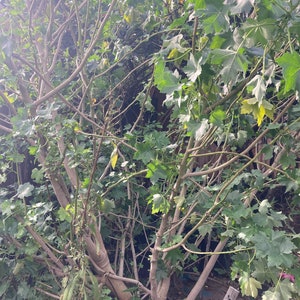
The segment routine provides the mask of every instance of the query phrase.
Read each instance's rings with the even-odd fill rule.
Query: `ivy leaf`
[[[66,222],[71,223],[72,219],[72,214],[67,210],[62,207],[60,207],[57,213],[58,219],[61,221],[68,221]]]
[[[211,60],[212,64],[221,65],[222,63],[223,67],[223,68],[220,73],[223,77],[225,82],[227,83],[231,80],[235,82],[237,78],[238,73],[242,72],[244,75],[246,71],[247,71],[249,62],[248,61],[245,55],[243,55],[243,50],[242,48],[238,51],[227,49],[215,49],[212,51],[212,55]]]
[[[284,54],[280,57],[276,59],[276,61],[282,69],[284,80],[285,80],[284,93],[286,93],[291,90],[296,90],[300,91],[300,55],[296,52],[291,53],[286,53]]]
[[[191,52],[189,60],[188,59],[186,67],[182,70],[185,72],[188,77],[190,81],[195,82],[198,77],[201,73],[202,70],[201,65],[202,57],[196,62],[194,55]]]
[[[18,192],[17,190],[18,196],[18,198],[23,199],[32,195],[32,193],[31,193],[34,188],[34,186],[27,182],[28,183],[23,184],[18,187]]]

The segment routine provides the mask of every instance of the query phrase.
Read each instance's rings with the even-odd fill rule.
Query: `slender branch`
[[[209,174],[223,169],[235,162],[239,157],[241,155],[243,156],[250,152],[251,149],[270,131],[267,127],[262,133],[258,135],[258,137],[254,140],[253,140],[251,144],[237,156],[234,157],[228,161],[214,168],[206,170],[195,172],[190,172],[185,174],[182,178],[185,179],[189,177],[201,176]],[[278,120],[282,117],[294,102],[295,101],[295,97],[293,96],[285,106],[283,110],[279,113],[272,123],[272,124],[276,124]]]
[[[0,130],[2,130],[8,133],[12,133],[13,131],[13,129],[7,127],[0,124]]]
[[[89,46],[86,51],[79,65],[67,79],[52,90],[34,102],[34,104],[36,107],[38,106],[45,101],[54,96],[57,94],[70,83],[73,81],[73,80],[85,66],[88,59],[88,58],[93,50],[99,39],[105,25],[113,10],[113,9],[117,2],[117,0],[112,0],[112,1],[108,10],[103,19],[99,28],[98,29],[94,39]]]
[[[44,290],[38,287],[34,287],[36,290],[50,297],[50,298],[57,299],[61,299],[61,296],[59,295],[54,294]]]

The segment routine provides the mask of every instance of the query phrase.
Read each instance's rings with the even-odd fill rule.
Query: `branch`
[[[98,29],[94,39],[91,43],[87,49],[83,58],[78,66],[73,72],[67,79],[52,90],[34,102],[35,107],[39,106],[41,104],[45,101],[54,96],[57,94],[70,83],[71,83],[74,78],[78,75],[85,65],[90,55],[98,41],[105,25],[113,10],[113,9],[117,2],[117,0],[112,0],[112,1],[109,8],[102,21],[99,28]]]
[[[219,242],[215,249],[214,253],[209,260],[205,268],[201,274],[197,282],[187,297],[186,300],[192,300],[196,299],[196,298],[203,287],[216,262],[221,252],[225,246],[228,240],[228,237],[224,240]]]
[[[35,240],[41,247],[46,253],[54,264],[58,266],[61,271],[63,272],[64,266],[61,262],[54,254],[42,238],[37,232],[35,232],[33,228],[29,225],[25,225],[26,230],[28,231]],[[24,220],[19,216],[15,216],[18,221],[24,225]]]
[[[234,157],[225,163],[220,165],[216,167],[215,168],[197,172],[190,172],[185,174],[182,178],[185,179],[189,177],[201,176],[205,175],[221,170],[235,162],[238,159],[240,155],[244,156],[248,154],[253,147],[270,131],[267,127],[250,145],[237,156]],[[276,124],[278,120],[282,118],[285,113],[295,101],[295,96],[294,96],[290,98],[289,102],[285,105],[283,110],[279,113],[272,123],[272,124]]]

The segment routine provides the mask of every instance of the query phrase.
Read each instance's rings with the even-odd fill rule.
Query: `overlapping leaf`
[[[222,65],[223,67],[220,73],[223,77],[223,81],[227,83],[231,81],[235,83],[237,81],[239,73],[243,73],[244,74],[247,70],[249,62],[248,62],[247,58],[243,53],[244,49],[240,49],[237,51],[229,49],[216,49],[212,51],[211,63],[217,65]]]

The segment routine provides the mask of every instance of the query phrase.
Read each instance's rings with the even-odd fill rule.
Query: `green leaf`
[[[228,7],[224,5],[220,5],[220,2],[217,0],[210,0],[206,5],[204,12],[204,14],[202,10],[196,11],[196,15],[200,16],[201,18],[203,15],[203,20],[201,21],[204,28],[205,33],[208,34],[214,33],[212,34],[219,33],[225,31],[227,31],[229,27],[229,18],[227,18],[228,11]],[[199,6],[203,7],[203,4]]]
[[[163,213],[167,213],[168,212],[170,207],[170,203],[160,194],[155,194],[152,196],[152,200],[151,198],[148,203],[152,203],[152,212],[153,214],[161,212]]]
[[[216,108],[210,115],[209,119],[210,123],[211,123],[217,126],[221,127],[223,124],[224,119],[225,121],[226,116],[226,112],[224,111],[220,108]]]
[[[108,213],[114,209],[115,209],[115,202],[113,200],[105,199],[100,199],[100,208],[101,212],[106,213]]]
[[[8,289],[10,285],[10,281],[8,279],[7,281],[3,281],[0,285],[0,295],[1,297],[5,294]]]
[[[42,169],[34,168],[32,171],[31,178],[37,183],[42,183],[44,178],[44,171]]]
[[[191,0],[191,3],[194,3],[195,7],[195,10],[202,9],[206,8],[206,4],[205,0]]]
[[[289,268],[294,264],[295,260],[294,256],[292,252],[296,247],[286,235],[286,233],[281,231],[276,231],[272,230],[270,238],[266,233],[262,231],[254,235],[251,239],[255,246],[257,258],[267,258],[268,267],[277,267],[279,268],[283,266]]]
[[[175,264],[183,260],[184,256],[184,255],[179,248],[175,248],[177,249],[174,249],[170,251],[168,251],[166,255],[166,259],[169,260],[172,266],[173,266],[177,265]]]
[[[163,180],[167,179],[168,176],[166,167],[158,160],[155,160],[147,165],[148,170],[145,177],[150,179],[152,183],[153,184],[154,184],[160,180],[163,179]]]
[[[22,281],[18,286],[17,294],[19,295],[21,299],[28,299],[28,295],[30,292],[31,287],[24,281]]]
[[[272,146],[267,144],[265,145],[264,145],[262,149],[262,153],[264,154],[263,158],[265,159],[263,160],[268,160],[272,158],[273,156],[274,146]]]
[[[258,44],[259,43],[263,45],[266,45],[272,41],[275,35],[276,26],[276,22],[274,19],[270,19],[268,18],[261,21],[256,21],[258,20],[248,18],[246,22],[243,24],[242,29],[244,32],[244,37],[247,39],[248,45],[246,46],[251,47]]]
[[[186,74],[188,77],[190,81],[195,82],[198,77],[201,73],[202,70],[201,65],[202,57],[201,55],[200,59],[196,61],[194,56],[191,52],[189,60],[188,59],[186,67],[183,70]]]
[[[176,196],[174,197],[174,201],[175,203],[177,208],[181,208],[183,204],[185,201],[185,197],[181,196]]]
[[[262,201],[259,206],[259,213],[263,214],[267,214],[269,211],[269,207],[270,209],[271,205],[267,199],[266,199]]]
[[[297,158],[295,154],[293,152],[285,151],[283,155],[280,158],[280,162],[282,166],[283,169],[286,170],[290,167],[294,167],[296,166],[296,162]]]
[[[248,15],[251,11],[253,7],[253,0],[245,0],[241,1],[235,1],[233,2],[237,4],[230,9],[230,10],[232,14],[244,14]]]
[[[181,86],[179,82],[180,77],[178,71],[175,70],[173,73],[168,70],[165,66],[165,62],[161,60],[160,60],[155,64],[154,71],[154,82],[157,87],[161,93],[164,93],[171,94],[175,91],[176,91],[180,90]]]
[[[282,300],[295,299],[299,299],[293,297],[297,291],[296,290],[295,285],[288,280],[286,279],[276,283],[276,287],[268,291],[263,295],[262,300]]]
[[[291,90],[295,90],[300,91],[300,55],[295,51],[292,53],[286,53],[284,54],[280,57],[276,59],[276,61],[282,69],[283,75],[285,81],[284,92],[286,93],[290,91]]]
[[[183,36],[182,34],[179,34],[170,39],[166,39],[163,41],[164,53],[168,53],[174,49],[175,48],[179,52],[183,53],[188,50],[187,49],[181,46],[182,42]]]
[[[145,164],[149,163],[152,159],[153,161],[155,157],[155,151],[153,151],[151,145],[150,145],[147,143],[138,143],[136,146],[137,150],[134,155],[134,158],[138,160],[140,160]]]
[[[166,267],[165,262],[161,259],[159,260],[158,261],[158,266],[156,274],[156,278],[158,282],[165,278],[167,278],[169,276],[168,271]]]
[[[71,223],[72,219],[72,216],[69,211],[68,211],[62,207],[60,207],[57,213],[58,219],[61,221],[68,221],[66,222]]]
[[[254,278],[253,277],[249,277],[249,274],[245,272],[243,272],[239,279],[240,285],[242,290],[242,294],[248,296],[250,296],[256,298],[258,294],[258,289],[260,289],[262,288],[261,283]]]
[[[247,71],[249,62],[248,61],[245,55],[243,55],[243,48],[238,51],[227,49],[215,49],[213,50],[212,51],[212,55],[211,60],[212,64],[221,65],[223,65],[223,69],[221,70],[220,75],[223,75],[223,80],[227,83],[232,80],[236,82],[238,75],[241,71],[244,75],[246,71]]]
[[[272,242],[276,243],[279,245],[279,249],[280,253],[289,254],[291,254],[296,247],[286,235],[286,233],[282,231],[272,231]]]
[[[18,192],[17,190],[18,196],[18,198],[23,199],[32,195],[32,193],[31,193],[34,188],[34,186],[29,183],[24,183],[26,184],[23,184],[18,187]]]

